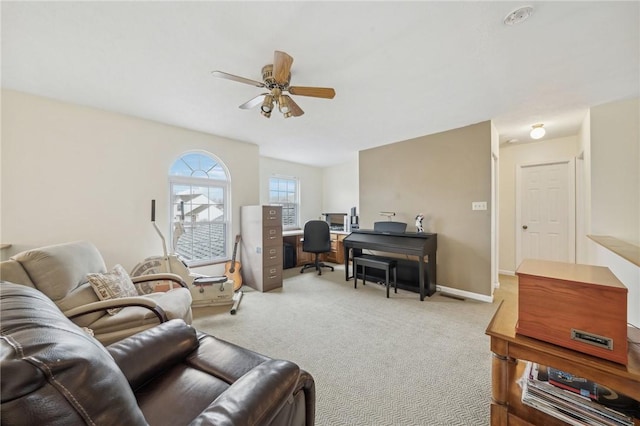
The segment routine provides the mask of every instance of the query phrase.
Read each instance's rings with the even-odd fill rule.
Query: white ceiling
[[[640,2],[368,2],[134,2],[2,2],[2,87],[140,117],[260,145],[261,155],[317,166],[337,164],[356,157],[356,151],[493,119],[502,142],[514,138],[527,143],[530,126],[541,121],[547,129],[547,139],[576,134],[589,106],[640,95]],[[294,96],[305,115],[286,120],[276,111],[269,120],[261,116],[258,110],[242,110],[237,107],[264,89],[212,77],[210,71],[219,70],[261,81],[261,67],[272,62],[273,50],[282,50],[294,57],[291,85],[333,87],[337,94],[333,100]],[[502,20],[509,12],[528,3],[534,6],[532,18],[517,26],[506,26]]]

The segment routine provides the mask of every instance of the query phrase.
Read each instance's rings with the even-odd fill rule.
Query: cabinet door
[[[282,236],[282,230],[281,226],[265,226],[263,229],[263,246],[265,247],[282,246],[283,241]]]
[[[302,247],[302,243],[300,243],[297,247],[297,260],[298,266],[304,265],[305,263],[309,263],[314,261],[314,253],[304,252]]]
[[[345,236],[341,234],[331,233],[331,249],[329,253],[323,255],[323,260],[334,263],[340,264],[344,263],[343,256],[344,258],[343,240]]]
[[[263,271],[262,284],[262,291],[269,291],[278,288],[282,287],[282,282],[283,278],[281,265],[272,265],[270,266],[264,266]]]
[[[343,241],[345,237],[345,235],[339,233],[336,243],[335,258],[336,256],[335,263],[339,264],[343,264],[344,262],[344,248]]]
[[[282,213],[281,207],[277,206],[263,206],[263,210],[262,225],[265,227],[278,226],[282,226],[282,216],[281,211]]]
[[[264,267],[276,265],[282,265],[283,261],[283,245],[279,245],[271,246],[265,246],[263,249],[263,265]]]

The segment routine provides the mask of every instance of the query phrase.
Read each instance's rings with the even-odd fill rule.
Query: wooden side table
[[[538,340],[516,334],[515,329],[518,318],[517,300],[506,300],[501,303],[485,332],[491,339],[491,349],[493,353],[492,368],[492,385],[491,426],[520,425],[565,425],[565,423],[538,410],[521,403],[521,391],[516,381],[523,375],[525,360],[556,368],[593,381],[640,401],[640,345],[629,344],[628,362],[626,366]],[[640,420],[635,418],[635,425],[640,426]],[[637,341],[640,336],[634,336]]]

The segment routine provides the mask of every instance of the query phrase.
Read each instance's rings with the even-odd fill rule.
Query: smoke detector
[[[533,6],[525,6],[519,8],[515,10],[510,13],[505,17],[503,22],[507,25],[516,25],[521,23],[528,19],[533,13]]]

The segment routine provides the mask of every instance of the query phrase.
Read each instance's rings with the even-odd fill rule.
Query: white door
[[[529,258],[575,263],[575,167],[573,159],[550,163],[526,165],[519,166],[516,175],[517,182],[516,207],[516,260],[518,266],[523,259]]]

